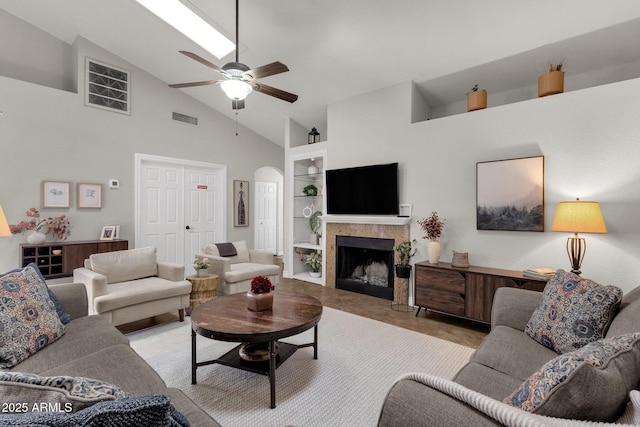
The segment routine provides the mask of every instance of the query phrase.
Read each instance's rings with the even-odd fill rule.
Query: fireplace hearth
[[[393,248],[395,239],[346,236],[336,236],[336,288],[342,289],[390,300],[394,300]]]

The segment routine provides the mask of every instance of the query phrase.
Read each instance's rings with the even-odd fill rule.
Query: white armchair
[[[157,261],[155,247],[147,247],[136,249],[94,254],[85,262],[85,267],[75,269],[73,273],[75,283],[84,283],[87,290],[89,310],[90,314],[99,314],[108,319],[114,326],[177,310],[181,321],[184,321],[184,309],[189,306],[191,283],[184,279],[184,265]]]
[[[249,292],[251,280],[255,277],[260,275],[269,277],[274,285],[278,283],[281,272],[281,266],[275,262],[274,255],[267,251],[249,250],[245,241],[239,241],[228,244],[208,244],[201,249],[201,253],[195,255],[198,259],[208,258],[211,264],[208,270],[209,274],[217,274],[219,278],[219,285],[216,292],[221,295]],[[219,253],[222,247],[223,254]]]

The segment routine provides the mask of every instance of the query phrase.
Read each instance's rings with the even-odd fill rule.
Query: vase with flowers
[[[251,290],[246,295],[246,303],[249,310],[258,312],[261,311],[271,310],[273,305],[273,291],[274,287],[269,278],[265,276],[255,276],[251,282]]]
[[[70,223],[68,219],[65,215],[40,219],[40,214],[38,210],[33,207],[26,211],[27,220],[14,225],[8,225],[12,234],[16,234],[31,230],[33,231],[27,238],[27,242],[31,244],[43,244],[49,234],[56,239],[61,240],[66,240],[68,235],[70,235]]]
[[[429,240],[427,247],[428,259],[429,263],[438,264],[441,252],[441,247],[440,243],[437,239],[441,236],[444,226],[445,219],[440,219],[437,212],[432,212],[430,216],[417,221],[424,233],[423,239]]]
[[[195,269],[197,277],[206,277],[208,274],[208,270],[211,264],[210,263],[209,259],[205,257],[206,258],[198,258],[194,259],[193,264],[193,268]]]

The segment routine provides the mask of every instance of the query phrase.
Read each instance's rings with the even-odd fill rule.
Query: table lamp
[[[574,201],[559,202],[551,228],[552,231],[575,233],[567,239],[567,251],[572,267],[572,272],[579,275],[581,272],[580,268],[586,251],[586,242],[584,238],[580,237],[578,233],[591,233],[606,234],[607,231],[600,207],[598,202],[588,201],[582,201],[578,199]]]
[[[4,237],[11,236],[12,234],[10,230],[5,216],[1,204],[0,206],[0,237]]]

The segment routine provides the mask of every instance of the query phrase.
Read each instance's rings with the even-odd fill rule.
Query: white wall
[[[565,249],[567,234],[549,231],[557,203],[578,198],[600,201],[609,235],[585,235],[588,247],[583,265],[583,276],[628,290],[637,286],[640,273],[640,165],[640,79],[626,81],[429,121],[411,124],[411,82],[339,102],[330,106],[328,112],[329,133],[328,154],[333,168],[398,161],[400,165],[400,202],[413,204],[412,238],[419,239],[420,248],[414,262],[426,260],[426,244],[416,220],[436,211],[447,220],[442,240],[443,252],[442,261],[451,261],[452,250],[467,252],[473,265],[519,270],[532,267],[570,268]],[[545,155],[545,232],[477,231],[475,218],[476,188],[476,162],[532,156]]]
[[[73,227],[70,240],[88,240],[98,238],[102,225],[120,224],[123,238],[130,240],[130,247],[134,247],[134,153],[141,153],[227,165],[229,219],[232,207],[231,196],[233,180],[252,180],[255,171],[266,165],[284,171],[284,149],[243,127],[239,127],[239,136],[235,135],[235,122],[174,89],[168,88],[166,84],[86,40],[78,39],[74,46],[80,78],[79,93],[74,93],[0,76],[0,167],[0,201],[9,222],[14,224],[25,218],[24,212],[31,207],[41,208],[41,180],[57,180],[70,181],[74,187],[79,182],[103,183],[103,208],[98,210],[77,210],[74,190],[71,209],[47,209],[40,211],[45,217],[67,214]],[[85,56],[131,72],[131,116],[85,106],[82,88]],[[0,239],[0,272],[19,267],[18,245],[26,240],[24,234]],[[253,226],[250,220],[250,227],[234,228],[231,221],[227,226],[228,240],[244,239],[253,244]],[[199,126],[195,127],[171,120],[172,110],[200,118]],[[113,178],[120,180],[120,190],[108,190],[107,181]]]

